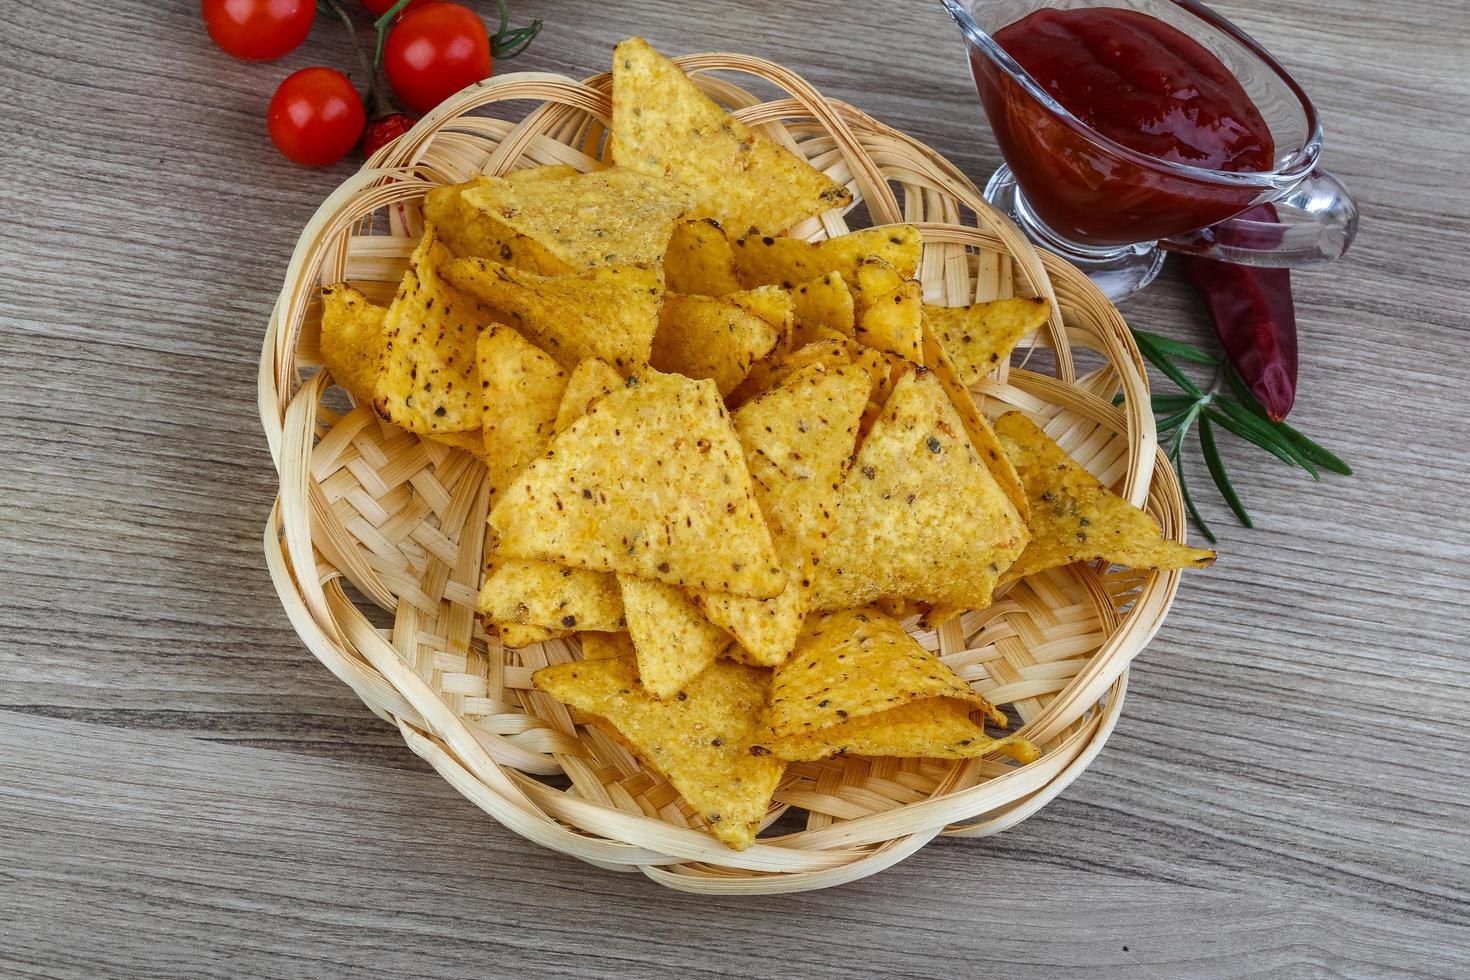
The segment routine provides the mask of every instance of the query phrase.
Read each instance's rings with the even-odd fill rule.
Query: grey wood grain
[[[974,975],[1465,975],[1470,944],[1470,772],[1465,561],[1470,559],[1466,251],[1470,244],[1470,140],[1456,115],[1470,102],[1463,3],[1439,0],[1404,8],[1360,0],[1222,0],[1221,6],[1295,69],[1322,109],[1332,165],[1363,199],[1363,233],[1346,263],[1295,278],[1304,370],[1295,421],[1353,462],[1357,476],[1316,483],[1235,442],[1223,447],[1259,527],[1241,530],[1211,501],[1223,559],[1187,581],[1168,624],[1138,664],[1119,731],[1089,772],[1035,819],[992,840],[939,842],[882,877],[831,892],[753,902],[693,899],[527,846],[456,796],[301,648],[279,610],[256,543],[274,485],[252,397],[259,339],[298,228],[351,166],[308,172],[282,161],[264,137],[263,108],[277,80],[304,64],[350,65],[343,32],[324,20],[304,48],[269,66],[232,62],[207,44],[194,3],[23,1],[7,5],[0,174],[7,219],[0,228],[0,700],[0,974],[22,975],[633,975]],[[514,66],[583,75],[604,68],[612,42],[634,32],[673,52],[726,48],[766,55],[938,148],[980,181],[998,160],[938,4],[612,0],[598,5],[514,0],[517,17],[545,16],[548,31]],[[1135,324],[1193,340],[1209,333],[1198,305],[1171,276],[1124,308]]]

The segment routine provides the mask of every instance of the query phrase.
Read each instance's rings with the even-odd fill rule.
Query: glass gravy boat
[[[966,40],[973,78],[1005,162],[986,185],[985,198],[1010,215],[1035,243],[1067,258],[1084,270],[1115,302],[1146,286],[1161,269],[1165,249],[1250,265],[1295,268],[1328,263],[1343,255],[1356,235],[1357,204],[1337,177],[1316,167],[1323,143],[1316,109],[1295,79],[1258,43],[1203,3],[1183,0],[941,0]],[[1058,102],[993,39],[992,33],[1042,7],[1065,9],[1100,7],[1131,9],[1162,20],[1207,48],[1237,79],[1265,118],[1275,145],[1274,169],[1262,172],[1213,170],[1160,159],[1123,146],[1082,122]],[[1276,222],[1238,218],[1243,211],[1265,203],[1251,217],[1276,215]]]

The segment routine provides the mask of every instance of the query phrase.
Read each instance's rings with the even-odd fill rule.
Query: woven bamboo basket
[[[711,894],[762,894],[829,887],[877,872],[907,857],[938,835],[984,837],[1034,814],[1081,773],[1102,748],[1121,711],[1130,663],[1158,628],[1175,594],[1179,573],[1133,571],[1079,563],[1020,581],[991,606],[926,632],[910,619],[908,629],[993,703],[1004,706],[1043,754],[1032,763],[844,758],[790,765],[757,844],[739,853],[717,842],[672,789],[619,745],[532,686],[533,670],[580,655],[574,638],[508,651],[477,624],[474,605],[480,581],[488,501],[483,466],[466,454],[417,438],[378,420],[367,405],[348,409],[319,366],[319,286],[348,279],[378,302],[389,302],[421,227],[419,200],[434,185],[551,162],[597,168],[610,119],[609,75],[577,81],[548,73],[504,75],[463,91],[377,155],[327,199],[300,237],[265,337],[259,380],[259,407],[281,484],[263,539],[268,566],[287,613],[308,648],[452,785],[502,824],[528,839],[606,869],[636,870],[672,888]],[[1043,295],[1052,305],[1051,321],[973,392],[983,412],[1023,409],[1080,462],[1182,540],[1183,508],[1178,487],[1156,444],[1142,363],[1121,317],[1080,272],[1029,244],[953,165],[925,146],[843,103],[830,101],[783,66],[719,52],[676,59],[702,88],[738,115],[850,187],[864,208],[811,220],[790,233],[808,239],[842,234],[864,209],[872,225],[906,221],[920,226],[926,243],[920,273],[928,302],[957,305],[1014,295]],[[785,96],[765,102],[711,71],[741,73],[775,85]],[[538,103],[518,122],[468,114],[481,106],[514,100]]]

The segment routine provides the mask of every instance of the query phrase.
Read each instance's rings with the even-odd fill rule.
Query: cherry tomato
[[[369,157],[379,149],[411,129],[417,120],[401,113],[395,113],[372,120],[368,123],[363,136],[362,149],[364,157]]]
[[[310,67],[295,72],[283,81],[270,101],[267,122],[272,141],[289,160],[308,166],[326,166],[342,158],[356,145],[365,125],[365,110],[360,97],[347,77],[337,70],[321,67]]]
[[[362,5],[370,11],[376,19],[386,13],[398,0],[362,0]],[[421,6],[429,0],[411,0],[404,10]],[[400,11],[400,15],[405,11]]]
[[[304,41],[312,25],[316,11],[314,0],[202,0],[202,13],[207,31],[216,45],[229,54],[241,59],[266,61],[276,59],[293,50]]]
[[[426,114],[450,96],[467,86],[490,76],[492,69],[490,42],[484,23],[476,13],[457,3],[433,2],[403,12],[388,35],[384,50],[384,64],[389,82],[402,103],[415,113]]]

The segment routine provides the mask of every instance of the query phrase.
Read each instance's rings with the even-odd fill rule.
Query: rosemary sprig
[[[1229,363],[1195,346],[1135,328],[1133,335],[1140,353],[1179,389],[1181,393],[1158,393],[1151,396],[1151,406],[1166,454],[1176,471],[1186,508],[1201,533],[1212,543],[1218,540],[1196,506],[1186,481],[1183,449],[1190,429],[1197,424],[1200,452],[1213,484],[1238,521],[1249,529],[1254,523],[1229,477],[1216,440],[1217,430],[1224,430],[1305,471],[1320,481],[1320,470],[1351,476],[1352,470],[1344,461],[1288,424],[1271,420]],[[1204,390],[1183,372],[1176,360],[1215,368],[1214,381]]]

